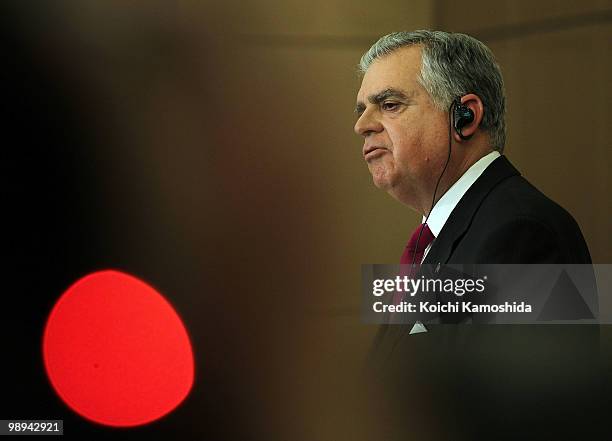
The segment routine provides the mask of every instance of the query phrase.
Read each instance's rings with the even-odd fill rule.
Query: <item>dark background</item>
[[[360,82],[354,71],[361,54],[381,35],[400,29],[439,28],[472,33],[490,46],[500,61],[507,85],[509,138],[506,154],[531,181],[573,213],[582,228],[596,263],[612,260],[609,137],[610,67],[609,48],[612,14],[611,2],[490,2],[393,1],[381,6],[337,0],[306,3],[106,2],[2,2],[2,17],[4,130],[1,169],[3,210],[2,383],[0,418],[63,419],[66,435],[142,438],[263,439],[370,439],[380,433],[380,410],[364,399],[358,387],[362,362],[377,327],[359,322],[359,264],[397,261],[406,238],[419,217],[375,189],[360,155],[361,141],[352,133],[354,100]],[[148,426],[124,431],[88,423],[68,409],[51,390],[42,366],[41,337],[46,318],[59,295],[83,274],[112,267],[141,277],[163,292],[182,316],[195,347],[196,377],[192,393],[172,414]]]

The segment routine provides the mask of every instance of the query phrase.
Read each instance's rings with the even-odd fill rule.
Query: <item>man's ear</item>
[[[481,123],[484,113],[484,108],[481,100],[476,94],[466,94],[460,98],[460,104],[469,108],[472,112],[474,116],[472,121],[462,126],[460,131],[464,138],[454,129],[454,137],[456,142],[463,142],[474,134]]]

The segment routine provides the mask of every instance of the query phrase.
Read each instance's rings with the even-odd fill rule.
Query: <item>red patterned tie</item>
[[[409,269],[403,268],[400,271],[400,276],[414,277],[419,269],[422,260],[427,247],[435,238],[428,225],[426,224],[421,224],[414,231],[400,259],[400,264],[405,265],[410,265],[414,262],[415,263],[414,268],[410,267]],[[393,304],[399,304],[403,300],[404,292],[395,292],[393,296]]]
[[[416,228],[411,237],[400,259],[400,264],[412,264],[414,262],[417,267],[420,265],[427,246],[433,241],[435,237],[427,224],[422,224]],[[420,239],[418,238],[420,233]]]

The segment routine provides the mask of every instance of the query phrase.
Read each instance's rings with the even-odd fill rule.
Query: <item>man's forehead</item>
[[[379,93],[387,89],[393,89],[402,90],[409,94],[415,93],[417,86],[417,76],[420,71],[421,63],[420,47],[416,46],[412,46],[399,49],[389,54],[381,57],[374,60],[365,73],[363,77],[361,86],[357,96],[359,101],[363,102],[367,100],[369,96]]]

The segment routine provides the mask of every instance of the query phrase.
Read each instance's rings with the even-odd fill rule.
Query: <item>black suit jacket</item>
[[[586,431],[598,422],[597,406],[604,379],[599,369],[599,327],[592,325],[427,325],[428,333],[409,334],[412,325],[382,325],[372,348],[369,371],[391,402],[391,423],[394,429],[388,438],[407,439],[497,439],[541,433],[548,439],[556,431],[567,435],[569,430]],[[520,175],[505,157],[501,156],[492,163],[469,189],[455,208],[424,260],[425,264],[478,264],[529,263],[590,264],[591,259],[587,246],[578,226],[569,213],[545,196]]]
[[[511,164],[504,155],[491,163],[456,206],[423,263],[506,263],[547,263],[582,264],[591,263],[591,258],[585,241],[577,224],[570,214],[531,185]]]

